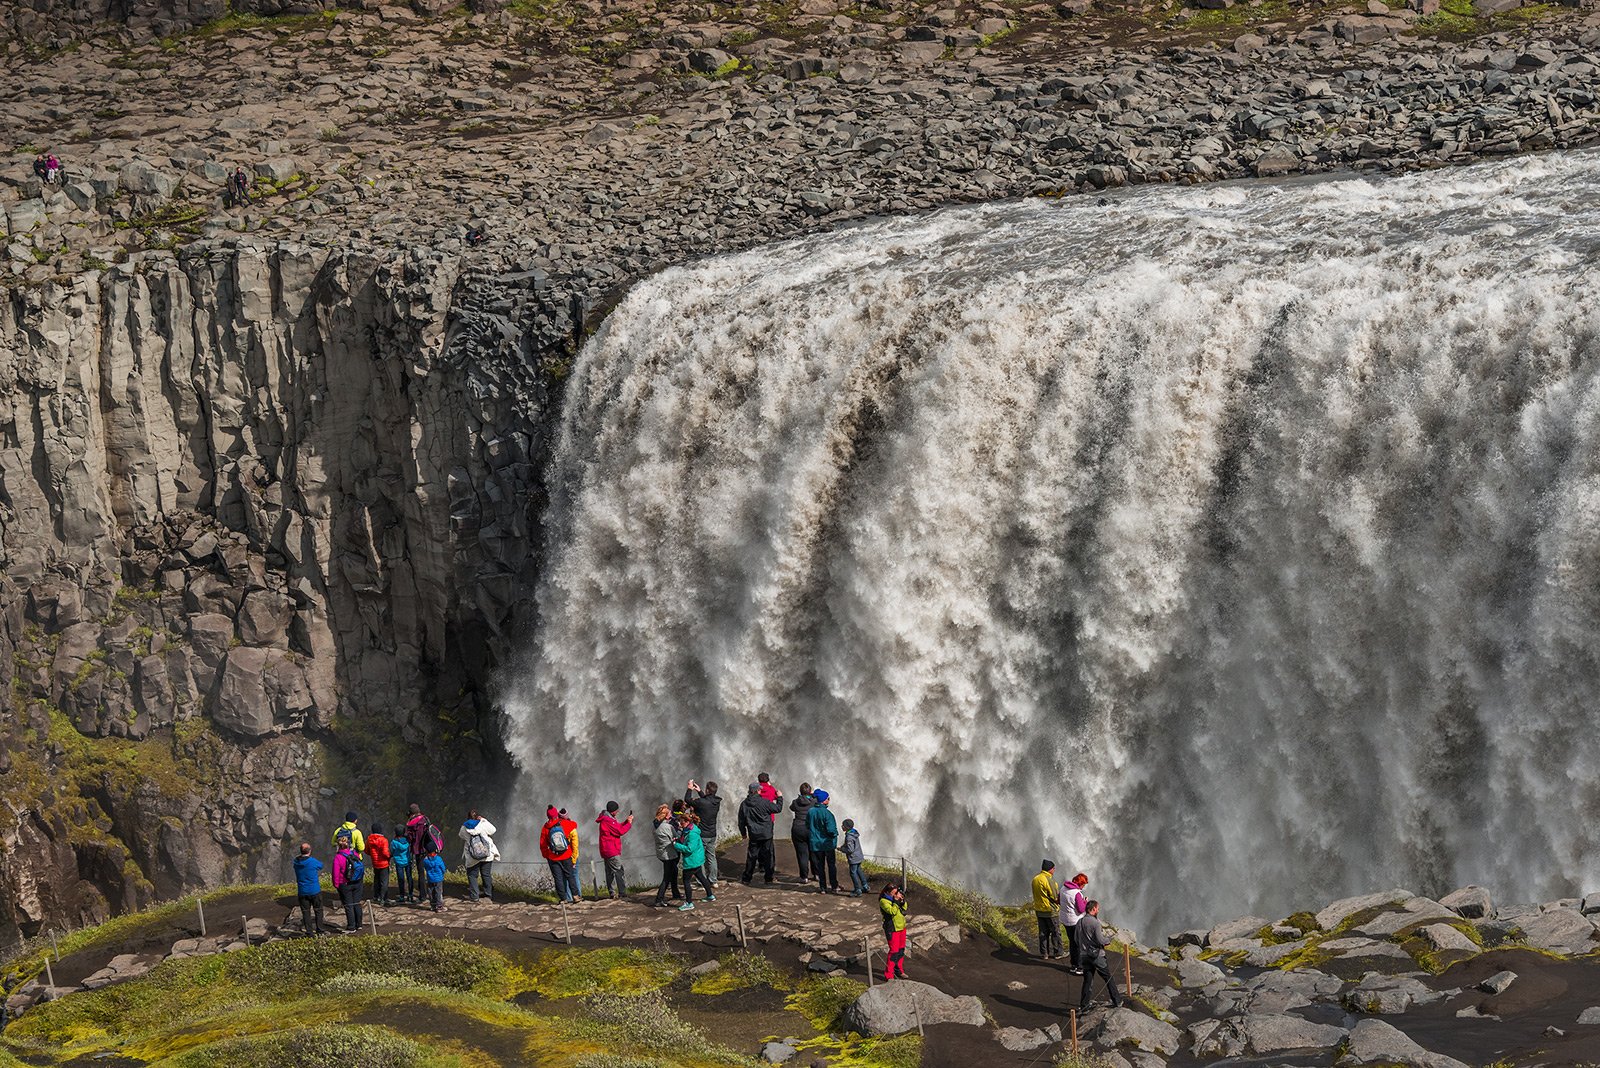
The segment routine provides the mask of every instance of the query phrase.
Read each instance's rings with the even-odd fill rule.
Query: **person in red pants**
[[[906,924],[906,903],[903,893],[898,885],[891,883],[881,892],[879,904],[888,945],[884,976],[885,982],[896,978],[906,978],[904,960],[907,937]]]

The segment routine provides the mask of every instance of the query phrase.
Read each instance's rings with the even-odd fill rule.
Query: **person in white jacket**
[[[480,891],[484,900],[492,902],[492,864],[501,857],[492,837],[496,832],[494,825],[481,817],[476,809],[471,809],[467,820],[459,828],[459,836],[464,842],[463,855],[467,876],[467,895],[469,901],[475,902],[479,899]]]

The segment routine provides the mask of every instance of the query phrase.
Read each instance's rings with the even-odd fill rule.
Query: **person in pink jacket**
[[[630,809],[625,819],[619,822],[615,815],[621,806],[613,799],[607,803],[605,810],[597,816],[596,822],[599,826],[599,851],[605,868],[608,897],[614,899],[626,895],[626,886],[624,868],[621,858],[621,837],[631,830],[634,815]]]

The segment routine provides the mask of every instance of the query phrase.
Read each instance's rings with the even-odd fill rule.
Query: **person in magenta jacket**
[[[363,882],[351,876],[352,866],[361,862],[358,853],[349,845],[334,854],[332,865],[332,881],[345,910],[347,934],[360,931],[363,920],[362,898]]]
[[[619,822],[614,815],[621,808],[616,800],[607,802],[605,810],[597,816],[596,822],[599,826],[599,850],[605,869],[608,896],[613,899],[626,895],[626,889],[624,867],[620,857],[622,836],[631,830],[634,815],[630,809],[625,819]]]

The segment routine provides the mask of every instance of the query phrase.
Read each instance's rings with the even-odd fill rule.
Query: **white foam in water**
[[[542,623],[507,701],[523,824],[553,799],[583,810],[613,796],[643,812],[693,776],[720,778],[734,803],[757,771],[826,786],[875,854],[897,855],[1017,900],[1044,855],[1091,873],[1114,918],[1163,929],[1252,910],[1267,915],[1396,882],[1434,893],[1469,880],[1539,900],[1594,887],[1600,808],[1600,391],[1600,156],[1556,155],[1392,180],[1177,189],[959,210],[863,227],[666,271],[634,289],[576,361],[555,460]]]

